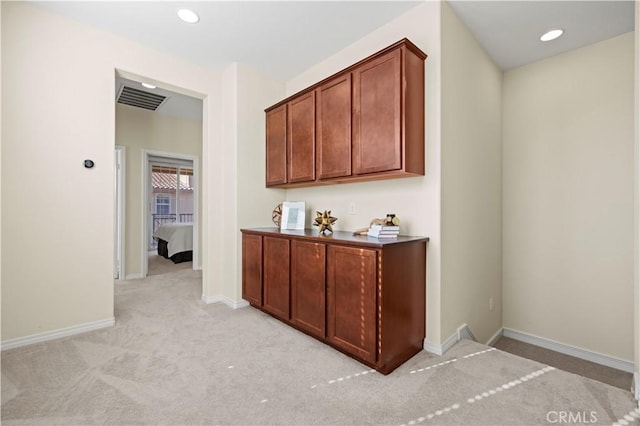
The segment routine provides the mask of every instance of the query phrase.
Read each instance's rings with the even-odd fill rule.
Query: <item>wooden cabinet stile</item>
[[[377,286],[378,314],[377,321],[378,319],[377,330],[378,334],[377,338],[377,342],[378,346],[377,351],[378,359],[381,359],[382,353],[382,343],[383,339],[382,332],[382,308],[383,304],[382,293],[382,256],[380,252],[378,252],[378,259],[377,266],[378,264]]]

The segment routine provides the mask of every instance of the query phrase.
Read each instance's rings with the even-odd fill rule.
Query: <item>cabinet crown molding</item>
[[[342,74],[350,72],[355,68],[371,59],[403,46],[414,54],[423,61],[427,60],[428,55],[407,38],[403,38],[395,43],[382,49],[359,61],[339,71],[308,87],[304,88],[282,100],[268,107],[263,111],[267,112],[285,104],[291,100],[307,92],[314,90],[325,83]]]

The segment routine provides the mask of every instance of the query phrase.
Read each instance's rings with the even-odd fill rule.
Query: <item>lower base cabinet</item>
[[[242,251],[243,262],[242,263],[242,294],[244,299],[254,306],[262,306],[263,299],[262,296],[263,290],[262,285],[262,236],[248,234],[243,236]]]
[[[376,270],[377,254],[375,250],[350,247],[346,246],[332,245],[328,251],[327,273],[328,277],[327,282],[328,333],[326,337],[332,344],[370,363],[374,363],[376,359],[376,291],[377,287]]]
[[[349,233],[337,231],[327,236],[319,235],[316,230],[287,231],[274,228],[242,229],[243,239],[243,298],[253,306],[314,337],[384,374],[388,374],[422,349],[425,331],[426,249],[428,238],[400,236],[390,241],[382,241],[364,236],[353,236]]]
[[[263,265],[263,309],[269,313],[277,317],[288,320],[290,315],[290,265],[289,261],[290,245],[290,241],[286,239],[269,237],[265,236],[263,239],[263,256],[264,260]]]
[[[317,337],[325,336],[326,326],[326,294],[325,290],[326,276],[325,270],[326,256],[326,244],[296,240],[291,240],[291,322],[296,326]]]

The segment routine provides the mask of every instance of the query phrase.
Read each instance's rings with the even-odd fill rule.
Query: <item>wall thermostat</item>
[[[88,160],[84,160],[84,167],[89,169],[94,167],[95,164],[93,160],[87,159]]]

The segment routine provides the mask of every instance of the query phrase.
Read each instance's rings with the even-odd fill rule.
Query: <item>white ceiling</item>
[[[35,4],[161,51],[172,53],[202,66],[221,69],[233,62],[245,63],[255,69],[284,81],[299,74],[310,66],[335,53],[418,4],[414,1],[213,1],[187,2],[160,1],[42,1]],[[199,14],[200,22],[194,25],[181,22],[175,13],[181,8],[190,8]]]
[[[517,67],[619,35],[634,30],[634,2],[613,0],[603,1],[572,1],[451,1],[452,8],[470,30],[500,68],[506,70]],[[548,30],[558,28],[565,30],[564,36],[549,42],[539,42],[539,37]]]
[[[197,64],[219,70],[234,62],[242,62],[259,71],[285,81],[335,53],[398,16],[419,5],[421,1],[212,1],[194,2],[150,1],[40,1],[35,4],[66,16],[158,50],[170,53]],[[603,1],[469,1],[455,0],[450,2],[456,13],[501,68],[506,70],[634,30],[634,1]],[[184,7],[191,8],[200,15],[200,22],[194,25],[184,23],[177,18],[176,11]],[[538,39],[543,32],[556,26],[565,29],[565,35],[557,40],[543,44]]]

